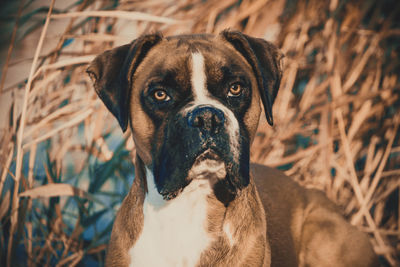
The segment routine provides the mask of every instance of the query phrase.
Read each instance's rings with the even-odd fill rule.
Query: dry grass
[[[263,119],[252,149],[252,160],[280,168],[303,184],[324,190],[330,198],[343,208],[344,213],[352,223],[369,234],[375,249],[385,266],[398,266],[400,227],[400,137],[399,133],[400,111],[399,53],[400,49],[400,3],[393,1],[276,1],[253,0],[202,1],[198,0],[178,1],[121,1],[116,7],[113,1],[79,1],[64,9],[52,9],[54,1],[48,3],[45,17],[42,12],[30,13],[44,21],[36,25],[40,42],[29,44],[34,56],[27,60],[13,61],[13,48],[19,46],[13,33],[7,59],[1,64],[3,69],[0,90],[6,121],[0,123],[0,222],[0,264],[9,266],[24,265],[74,266],[79,263],[101,265],[115,212],[132,179],[133,166],[130,161],[135,150],[128,135],[122,136],[115,121],[96,97],[89,79],[84,72],[87,63],[98,53],[146,32],[162,30],[165,35],[192,32],[207,32],[216,33],[225,28],[236,28],[248,34],[267,38],[277,44],[286,55],[285,68],[280,91],[274,107],[275,126],[270,128]],[[17,84],[5,86],[6,75],[12,75],[10,67],[29,62],[31,72]],[[64,22],[55,35],[48,36],[48,28],[60,21]],[[14,27],[16,34],[26,22],[25,18]],[[48,45],[51,40],[52,49],[44,52],[41,44]],[[26,15],[26,7],[21,6],[18,16]],[[30,37],[27,33],[18,40]]]

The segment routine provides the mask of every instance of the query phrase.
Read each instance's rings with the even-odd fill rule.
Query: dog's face
[[[158,192],[166,199],[174,198],[194,179],[208,179],[213,186],[216,196],[224,203],[231,201],[239,190],[247,186],[249,182],[249,149],[257,128],[261,109],[260,97],[264,106],[268,121],[272,124],[272,104],[277,92],[281,75],[280,63],[281,55],[273,45],[261,39],[252,38],[237,32],[224,31],[219,36],[205,35],[187,35],[164,38],[159,35],[148,35],[136,40],[131,44],[108,51],[97,57],[91,64],[88,71],[94,81],[96,91],[109,109],[117,118],[123,130],[130,124],[138,154],[147,166],[153,170],[155,182]]]

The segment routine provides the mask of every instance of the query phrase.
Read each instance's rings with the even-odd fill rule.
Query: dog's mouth
[[[209,181],[211,187],[213,188],[214,194],[218,200],[222,202],[226,206],[234,199],[237,193],[237,187],[233,185],[231,180],[228,176],[231,171],[229,168],[232,168],[232,164],[226,161],[226,156],[224,156],[223,152],[219,153],[213,149],[209,148],[198,155],[188,173],[188,177],[187,178],[189,183],[194,180],[199,179],[205,179]]]
[[[210,179],[210,181],[215,182],[220,179],[224,179],[227,175],[226,164],[217,153],[214,149],[208,149],[198,155],[195,160],[191,168],[188,173],[188,180],[201,179]]]

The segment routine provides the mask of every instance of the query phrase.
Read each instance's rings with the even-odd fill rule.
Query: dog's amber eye
[[[229,91],[228,95],[231,96],[238,96],[240,95],[242,91],[242,87],[240,83],[234,83],[230,85]]]
[[[163,101],[167,101],[169,100],[169,96],[168,95],[165,91],[160,89],[161,90],[156,90],[153,94],[154,99],[161,102]]]

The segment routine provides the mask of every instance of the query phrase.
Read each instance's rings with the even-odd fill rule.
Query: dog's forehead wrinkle
[[[202,39],[188,39],[182,38],[177,41],[176,45],[176,49],[180,49],[178,48],[184,49],[189,53],[194,53],[202,51],[210,51],[214,50],[213,47],[212,42],[208,40]]]

